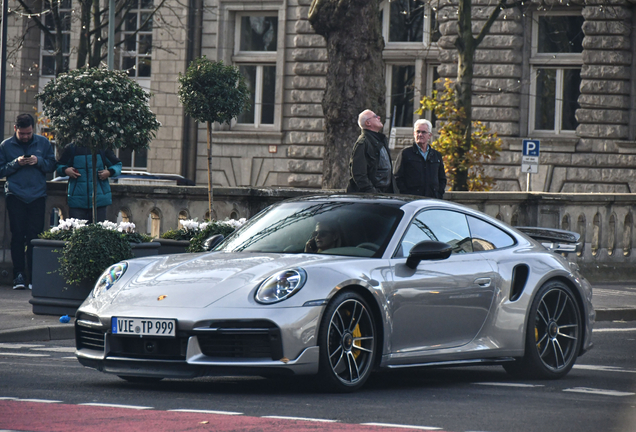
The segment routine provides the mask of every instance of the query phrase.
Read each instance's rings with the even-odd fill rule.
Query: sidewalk
[[[32,306],[29,302],[31,295],[31,290],[12,290],[12,286],[0,285],[0,342],[20,342],[70,339],[74,339],[74,318],[71,317],[70,322],[65,324],[59,322],[60,316],[36,315],[32,313]],[[616,283],[594,284],[594,292],[593,303],[597,313],[597,321],[615,321],[619,320],[636,321],[636,282]]]

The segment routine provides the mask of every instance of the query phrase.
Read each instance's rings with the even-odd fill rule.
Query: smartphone
[[[29,154],[25,154],[24,156],[25,158],[29,158],[32,156]]]

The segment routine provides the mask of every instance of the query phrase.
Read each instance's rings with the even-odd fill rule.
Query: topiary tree
[[[447,79],[443,81],[444,88],[442,92],[434,90],[431,97],[422,97],[420,109],[416,112],[421,116],[426,109],[432,111],[441,125],[438,130],[439,136],[433,143],[436,149],[442,153],[447,174],[450,190],[464,190],[463,183],[467,184],[468,191],[489,191],[494,184],[494,178],[485,174],[484,162],[497,158],[502,144],[496,133],[492,133],[485,125],[478,121],[472,122],[470,146],[466,152],[465,145],[465,127],[466,115],[464,109],[457,106],[456,87],[452,80]]]
[[[78,284],[83,281],[95,281],[107,267],[113,264],[133,257],[130,242],[119,232],[105,228],[98,224],[91,224],[75,230],[65,245],[60,258],[60,273],[68,284]]]
[[[49,118],[58,143],[64,145],[72,142],[78,145],[87,147],[91,150],[93,171],[92,176],[93,185],[97,185],[96,156],[102,150],[122,148],[137,150],[147,149],[151,139],[155,137],[160,124],[148,106],[149,95],[134,81],[129,78],[125,71],[120,71],[92,68],[75,70],[62,74],[50,81],[36,97],[44,105],[44,115]],[[96,221],[96,197],[93,192],[93,220]]]
[[[186,114],[199,122],[207,122],[208,189],[209,203],[209,218],[213,219],[212,208],[213,191],[212,178],[212,150],[211,146],[212,130],[211,125],[215,122],[230,124],[231,120],[237,117],[250,104],[250,92],[238,68],[230,65],[224,65],[222,61],[214,62],[203,56],[192,61],[184,75],[179,74],[179,82],[180,86],[178,93],[180,101],[184,106]]]

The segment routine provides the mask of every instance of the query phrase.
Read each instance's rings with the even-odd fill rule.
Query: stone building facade
[[[505,142],[499,158],[488,167],[497,181],[495,191],[631,193],[636,190],[636,69],[633,65],[636,42],[634,3],[630,0],[530,0],[523,9],[504,9],[476,53],[473,118],[487,123]],[[151,107],[163,124],[147,155],[126,155],[129,169],[182,174],[205,186],[207,181],[206,128],[185,118],[177,96],[178,76],[192,59],[201,55],[240,67],[254,93],[253,108],[230,125],[213,126],[213,183],[218,186],[289,187],[320,188],[322,179],[323,131],[322,99],[328,58],[323,37],[316,35],[306,17],[312,0],[192,0],[190,10],[179,6],[155,21],[148,32],[157,48],[144,52],[140,40],[131,52],[117,51],[118,66],[131,69],[131,75],[152,92]],[[388,128],[393,123],[397,132],[396,152],[412,143],[411,127],[421,96],[431,93],[434,79],[456,75],[456,0],[394,0],[381,2],[388,109],[382,116]],[[8,69],[5,126],[7,132],[12,130],[12,120],[18,112],[39,110],[33,97],[49,78],[44,72],[46,49],[38,30],[32,27]],[[521,173],[522,139],[539,139],[541,149],[538,174]],[[492,0],[472,0],[473,25],[476,32],[492,10]],[[28,17],[12,13],[9,22],[9,43],[31,25]],[[71,18],[70,45],[77,41],[76,23]],[[74,65],[73,49],[68,52],[69,64]],[[73,0],[65,0],[73,12]]]

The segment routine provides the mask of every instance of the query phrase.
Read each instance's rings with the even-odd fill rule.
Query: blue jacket
[[[66,176],[65,169],[69,167],[73,167],[79,171],[81,175],[75,179],[69,178],[67,190],[67,200],[69,208],[81,208],[85,209],[92,208],[92,192],[93,188],[92,171],[92,155],[89,149],[86,147],[69,144],[65,148],[58,162],[57,173],[60,176]],[[110,149],[106,151],[101,151],[97,153],[97,172],[106,169],[110,170],[111,176],[121,175],[122,163]],[[96,207],[102,207],[112,204],[112,197],[109,180],[98,180],[98,186],[96,189]]]
[[[39,198],[46,196],[46,174],[54,171],[56,162],[53,149],[49,141],[46,137],[34,134],[32,139],[28,144],[24,145],[14,136],[3,141],[0,145],[0,178],[6,177],[5,188],[5,193],[13,195],[25,203],[30,203]],[[19,165],[17,158],[27,154],[37,156],[39,162],[35,165]]]

